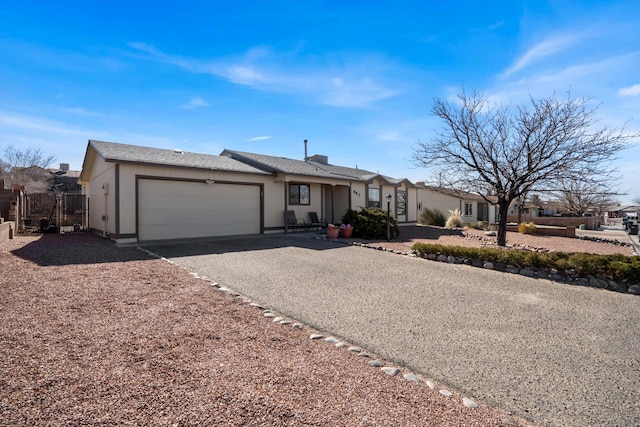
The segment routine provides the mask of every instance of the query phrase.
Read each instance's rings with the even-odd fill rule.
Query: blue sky
[[[225,148],[299,159],[304,158],[304,138],[309,140],[308,154],[326,154],[332,164],[357,167],[416,182],[430,177],[430,170],[415,168],[410,161],[415,142],[428,140],[440,123],[430,113],[434,97],[451,100],[463,87],[481,90],[495,102],[516,105],[529,97],[564,96],[569,89],[574,97],[589,97],[598,108],[599,124],[640,133],[640,1],[352,1],[285,1],[241,2],[193,1],[0,1],[0,153],[8,145],[37,148],[80,170],[88,138],[218,155]],[[625,178],[621,190],[630,193],[619,198],[623,205],[640,196],[640,140],[635,140],[614,165]]]

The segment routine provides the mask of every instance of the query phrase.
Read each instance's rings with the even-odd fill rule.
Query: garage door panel
[[[256,234],[260,232],[260,187],[256,185],[218,184],[209,185],[202,183],[192,182],[140,179],[138,187],[138,235],[140,241],[233,235]]]

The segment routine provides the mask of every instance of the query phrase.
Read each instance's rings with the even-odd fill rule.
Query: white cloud
[[[78,107],[76,108],[60,108],[60,111],[67,113],[81,116],[92,117],[104,117],[104,114],[88,110],[84,108]]]
[[[619,89],[617,93],[618,93],[619,96],[636,96],[640,95],[640,84],[636,84],[631,86]]]
[[[257,141],[267,140],[272,138],[272,136],[257,136],[259,137],[255,137],[247,139],[246,142],[250,142]]]
[[[529,96],[540,97],[548,97],[555,93],[562,97],[570,90],[573,96],[593,98],[600,102],[611,103],[615,102],[611,88],[611,81],[624,81],[635,77],[632,70],[637,69],[640,58],[640,50],[619,55],[602,58],[595,61],[571,64],[567,65],[554,63],[533,73],[526,74],[516,79],[510,78],[503,75],[498,76],[494,87],[487,90],[489,99],[496,104],[503,104],[527,102]],[[634,86],[620,90],[616,93],[621,96],[632,96]]]
[[[203,98],[199,97],[195,97],[191,99],[187,103],[180,106],[181,109],[192,109],[204,107],[208,107],[210,105]]]
[[[504,73],[505,76],[508,76],[523,69],[536,62],[544,58],[563,51],[572,47],[581,39],[582,35],[578,33],[569,33],[571,34],[556,35],[548,38],[530,48],[511,65]]]
[[[504,25],[504,20],[500,20],[493,24],[488,27],[489,30],[493,30],[498,28]]]
[[[46,118],[8,113],[3,113],[0,117],[0,126],[5,129],[27,129],[33,131],[37,131],[49,133],[80,136],[89,138],[93,134],[89,131],[78,129],[70,125]]]
[[[223,78],[233,83],[254,88],[261,91],[291,95],[310,98],[319,103],[332,106],[351,108],[364,107],[381,100],[396,96],[401,91],[391,87],[378,76],[386,69],[390,67],[390,61],[380,58],[346,56],[342,58],[331,57],[322,62],[291,66],[293,58],[296,64],[302,62],[298,57],[292,58],[290,54],[276,54],[263,47],[251,49],[240,57],[210,61],[187,59],[177,56],[169,55],[146,43],[133,42],[127,44],[132,48],[145,54],[141,58],[172,64],[188,72],[207,74]]]
[[[385,141],[396,141],[400,139],[400,133],[396,130],[391,130],[393,131],[388,131],[379,133],[375,136],[379,139]]]

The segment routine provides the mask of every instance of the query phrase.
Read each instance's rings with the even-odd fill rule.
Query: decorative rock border
[[[458,258],[451,256],[447,256],[440,254],[425,254],[421,256],[414,251],[408,252],[388,249],[381,246],[357,242],[353,242],[353,245],[373,249],[435,261],[454,264],[463,264],[475,267],[522,275],[527,277],[539,279],[546,279],[560,283],[604,289],[617,292],[635,295],[640,295],[640,282],[630,282],[627,280],[619,281],[618,282],[592,276],[586,277],[579,276],[573,271],[567,272],[563,272],[552,269],[537,268],[529,267],[521,268],[516,266],[499,263],[494,263],[478,259],[464,258]]]
[[[309,339],[320,342],[325,342],[334,345],[336,349],[341,349],[348,346],[347,351],[358,354],[359,358],[365,358],[372,359],[371,355],[361,348],[357,346],[351,345],[332,336],[325,337],[318,331],[314,331],[310,327],[297,323],[282,316],[258,303],[252,301],[248,298],[236,292],[231,289],[194,272],[188,272],[193,278],[203,280],[219,291],[230,296],[243,301],[244,303],[261,311],[263,317],[281,325],[290,325],[294,328],[299,329],[308,328],[310,331]],[[402,368],[387,365],[384,361],[376,358],[368,361],[368,365],[372,367],[379,368],[383,372],[393,377],[397,376],[402,372]],[[431,389],[436,389],[436,383],[430,379],[425,380],[419,376],[411,372],[407,372],[401,377],[407,381],[417,385],[423,382]],[[186,268],[160,255],[139,246],[135,246],[140,250],[148,254],[153,257],[160,259],[188,271]],[[461,397],[461,403],[466,407],[472,409],[480,406],[471,399],[466,397]],[[440,389],[439,393],[447,397],[453,397],[454,393],[445,389]],[[398,251],[396,252],[407,255],[411,254]]]
[[[609,244],[618,246],[633,247],[631,244],[618,240],[602,238],[598,237],[586,236],[577,236],[576,239]]]
[[[230,289],[215,282],[209,284],[224,293],[242,299],[246,303],[261,310],[263,317],[273,319],[272,322],[284,325],[291,325],[296,329],[310,328],[286,319],[278,315],[271,310],[259,304],[255,303]],[[322,341],[334,345],[337,350],[348,346],[347,351],[357,354],[362,358],[372,358],[372,356],[360,347],[351,345],[332,336],[326,337],[317,331],[310,330],[309,340]],[[376,358],[368,361],[368,365],[374,367],[378,368],[387,375],[394,377],[399,376],[403,369],[395,366],[388,365],[382,360]],[[425,383],[430,389],[436,389],[436,385],[431,379],[425,380],[412,372],[406,372],[402,376],[405,380],[415,384]],[[471,409],[479,407],[479,404],[467,397],[461,397],[461,403],[466,407]],[[440,389],[438,392],[446,397],[453,397],[454,393],[445,389]],[[196,273],[191,273],[194,277],[199,278]],[[205,277],[200,279],[208,281]]]

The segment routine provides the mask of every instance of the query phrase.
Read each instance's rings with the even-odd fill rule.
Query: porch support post
[[[334,220],[335,208],[335,184],[332,184],[331,189],[331,223],[334,224],[335,224]]]
[[[284,194],[284,210],[283,214],[284,224],[284,230],[285,234],[288,233],[287,213],[288,207],[288,183],[285,179],[283,182]]]

